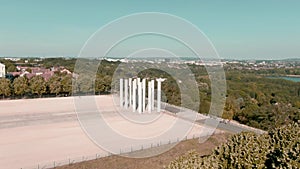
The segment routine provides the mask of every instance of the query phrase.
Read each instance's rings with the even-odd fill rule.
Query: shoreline
[[[289,77],[300,78],[300,75],[286,75],[286,77]]]

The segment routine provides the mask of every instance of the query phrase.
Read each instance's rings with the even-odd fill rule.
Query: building
[[[0,77],[5,77],[5,65],[1,63],[0,64]]]

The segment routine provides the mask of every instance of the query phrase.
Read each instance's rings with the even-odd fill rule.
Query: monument
[[[127,109],[131,107],[133,112],[139,111],[137,113],[141,114],[147,111],[149,113],[153,112],[155,109],[155,81],[157,82],[157,96],[156,107],[156,111],[159,112],[161,111],[161,83],[166,80],[162,78],[155,79],[157,80],[151,80],[136,78],[131,78],[127,79],[120,79],[120,86],[119,90],[120,98],[120,107]],[[146,93],[148,93],[148,98],[146,98]]]

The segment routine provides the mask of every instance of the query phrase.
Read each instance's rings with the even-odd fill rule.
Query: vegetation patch
[[[241,168],[239,169],[246,168],[300,168],[300,126],[298,123],[294,123],[271,130],[266,134],[259,135],[249,132],[245,132],[238,134],[232,136],[227,143],[223,144],[215,149],[211,155],[203,157],[195,151],[191,151],[171,162],[166,168],[171,169],[211,168]]]

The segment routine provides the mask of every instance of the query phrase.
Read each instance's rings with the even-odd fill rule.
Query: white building
[[[0,77],[5,77],[5,65],[1,63],[0,64]]]

